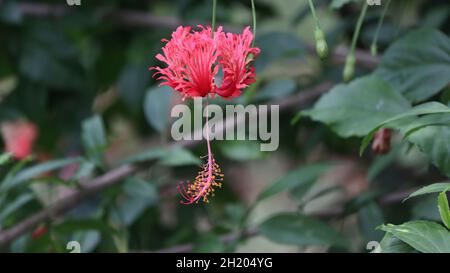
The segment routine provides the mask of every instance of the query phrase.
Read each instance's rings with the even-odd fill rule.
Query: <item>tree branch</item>
[[[82,184],[82,189],[74,192],[68,196],[54,203],[46,208],[22,221],[11,228],[6,230],[0,231],[0,246],[6,245],[24,233],[36,227],[40,223],[57,216],[65,214],[78,205],[86,199],[108,187],[117,183],[138,170],[138,166],[124,165],[108,172],[101,176],[91,180],[85,181]]]
[[[133,174],[139,170],[139,166],[129,165],[124,165],[112,170],[97,178],[87,181],[80,182],[82,189],[75,192],[63,199],[57,201],[48,207],[17,224],[9,229],[0,231],[0,247],[9,243],[18,237],[22,234],[31,230],[41,223],[56,216],[65,214],[86,199],[108,187],[116,184],[120,182],[125,178]],[[326,82],[307,90],[302,91],[291,97],[271,102],[270,104],[280,105],[280,110],[285,110],[297,106],[304,106],[328,90],[333,84]],[[224,120],[224,126],[218,126],[217,131],[221,129],[225,130],[243,122],[243,119],[237,120],[237,122],[234,117]],[[180,145],[186,147],[190,147],[196,145],[198,141],[179,141],[171,145]]]

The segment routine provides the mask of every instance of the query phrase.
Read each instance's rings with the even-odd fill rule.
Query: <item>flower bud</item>
[[[371,55],[375,57],[376,55],[377,57],[377,44],[373,43],[371,46]]]
[[[351,53],[347,56],[343,74],[343,78],[345,82],[349,82],[353,79],[355,71],[355,62],[356,62],[354,53]]]
[[[381,128],[376,132],[372,145],[372,150],[375,154],[380,155],[381,155],[385,154],[389,152],[391,148],[391,132],[392,130],[388,128]]]
[[[323,60],[327,58],[328,54],[328,48],[324,33],[323,32],[319,27],[316,27],[315,31],[316,51],[318,56]]]

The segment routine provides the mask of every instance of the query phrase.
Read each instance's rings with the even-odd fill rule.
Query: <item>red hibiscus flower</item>
[[[10,153],[17,159],[22,159],[30,155],[32,151],[33,143],[37,136],[37,130],[36,126],[32,123],[24,121],[19,121],[15,122],[9,122],[2,124],[1,129],[2,136],[5,144],[5,151]]]
[[[170,40],[162,39],[166,44],[162,49],[164,54],[157,54],[156,58],[167,65],[167,67],[150,67],[150,70],[156,70],[153,76],[164,81],[159,85],[166,85],[181,93],[186,97],[207,97],[209,93],[213,96],[217,94],[225,99],[239,96],[242,90],[255,81],[254,68],[250,65],[260,52],[258,48],[251,46],[254,37],[249,27],[245,28],[242,34],[223,33],[221,26],[213,34],[210,27],[199,26],[199,31],[191,31],[190,27],[179,26]],[[193,181],[179,183],[178,190],[182,198],[181,204],[190,204],[202,201],[208,204],[208,197],[214,195],[214,190],[221,187],[224,176],[212,153],[209,140],[209,129],[206,136],[208,150],[207,161],[202,167]],[[220,68],[223,73],[222,83],[218,86],[215,80]],[[208,119],[206,119],[206,127],[209,128]]]
[[[198,31],[191,31],[191,27],[184,27],[180,26],[173,34],[170,40],[162,39],[166,44],[162,49],[164,54],[157,54],[156,57],[159,61],[166,63],[167,67],[150,67],[150,70],[156,70],[153,76],[164,81],[159,85],[167,85],[180,92],[186,97],[204,97],[210,94],[217,94],[225,98],[235,97],[240,95],[242,89],[255,81],[255,74],[251,63],[255,57],[259,54],[260,50],[251,46],[253,35],[249,29],[249,27],[245,28],[242,34],[223,33],[221,26],[212,34],[211,28],[200,26]],[[215,82],[215,78],[220,68],[224,74],[221,86],[217,86]]]

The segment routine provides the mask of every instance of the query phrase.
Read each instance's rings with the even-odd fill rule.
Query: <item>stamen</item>
[[[215,187],[221,188],[224,175],[223,174],[219,166],[215,161],[212,155],[207,163],[203,164],[202,168],[192,182],[181,182],[178,186],[178,190],[183,200],[180,201],[181,204],[188,204],[197,203],[201,199],[204,203],[209,203],[208,199],[209,195],[214,196]]]

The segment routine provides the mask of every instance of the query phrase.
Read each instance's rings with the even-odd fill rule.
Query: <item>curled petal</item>
[[[216,43],[212,37],[212,32],[210,27],[199,26],[199,31],[191,32],[191,27],[185,27],[179,26],[176,31],[172,33],[172,37],[162,49],[164,54],[157,54],[156,58],[168,66],[164,68],[158,67],[151,67],[150,70],[156,70],[153,76],[160,80],[165,81],[160,85],[167,85],[189,97],[203,97],[215,91],[214,78],[218,71],[218,68],[216,63],[217,57]]]
[[[249,27],[246,27],[242,34],[221,33],[218,46],[219,54],[219,63],[221,64],[224,75],[222,85],[216,89],[216,93],[225,98],[238,96],[241,94],[241,90],[255,82],[256,75],[254,69],[251,65],[251,62],[258,56],[260,52],[259,48],[251,47],[251,44],[253,40],[253,35]]]

